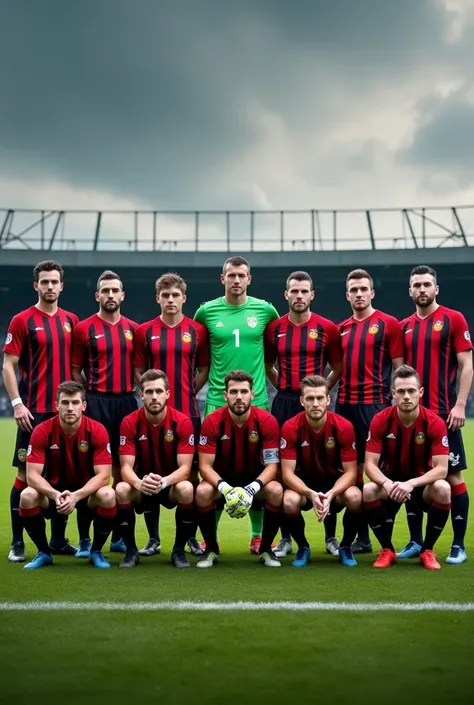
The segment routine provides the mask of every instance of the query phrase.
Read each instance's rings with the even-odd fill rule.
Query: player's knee
[[[285,514],[292,514],[298,511],[300,507],[300,496],[295,492],[291,490],[286,490],[283,494],[283,510]]]
[[[356,513],[362,511],[362,491],[355,486],[354,486],[347,489],[344,494],[344,501],[345,505],[349,511]]]
[[[118,504],[123,504],[129,502],[131,498],[133,487],[128,483],[124,482],[120,482],[116,485],[115,492],[116,496],[116,500]]]
[[[283,489],[280,483],[276,481],[272,481],[265,487],[267,499],[270,503],[275,506],[281,506],[283,498]]]
[[[116,500],[116,494],[112,487],[108,486],[107,487],[103,487],[99,489],[96,493],[96,497],[98,502],[101,506],[108,507],[114,507]]]
[[[193,484],[189,481],[185,480],[180,482],[175,485],[176,496],[179,502],[189,504],[193,502]]]
[[[368,482],[370,483],[365,483],[363,490],[363,502],[370,502],[375,501],[380,498],[380,486],[373,482]]]
[[[449,503],[451,499],[451,487],[449,483],[445,480],[438,480],[432,484],[432,496],[434,500],[443,504]]]
[[[39,499],[40,495],[34,488],[29,487],[24,489],[21,493],[20,498],[20,507],[26,509],[30,509],[36,507],[39,503]]]
[[[211,501],[215,491],[213,487],[210,483],[203,481],[197,486],[195,494],[195,502],[197,506],[202,507],[208,506]]]

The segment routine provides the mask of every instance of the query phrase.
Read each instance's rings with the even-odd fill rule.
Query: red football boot
[[[388,568],[397,561],[396,553],[390,549],[384,547],[379,554],[377,560],[373,564],[373,568]]]
[[[419,555],[420,561],[424,568],[431,570],[437,570],[441,569],[440,563],[436,560],[436,556],[432,550],[425,550]]]

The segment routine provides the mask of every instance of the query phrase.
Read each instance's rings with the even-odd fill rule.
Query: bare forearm
[[[305,483],[292,472],[287,472],[283,471],[282,476],[283,481],[284,485],[290,489],[305,497],[310,498],[312,490],[309,489]]]
[[[329,391],[335,386],[340,379],[342,374],[342,364],[335,365],[332,368],[331,372],[328,376],[327,381]]]
[[[99,473],[92,478],[81,488],[75,493],[79,500],[87,498],[96,492],[103,487],[108,486],[110,478],[110,473],[107,475],[103,473]]]
[[[204,368],[206,369],[199,369],[197,374],[195,378],[195,382],[196,392],[199,392],[204,386],[208,380],[209,374],[209,368]]]
[[[72,377],[74,381],[79,383],[82,384],[86,389],[87,387],[87,381],[80,368],[78,367],[74,367],[73,365],[72,370]]]
[[[40,473],[28,471],[28,465],[27,468],[27,481],[28,485],[34,489],[39,493],[47,497],[53,501],[59,493],[50,484]]]
[[[257,479],[261,481],[264,486],[270,482],[276,479],[277,475],[277,463],[271,463],[265,467],[264,471],[259,475]]]
[[[266,377],[271,384],[276,388],[277,386],[278,375],[277,371],[274,367],[273,365],[271,365],[266,366]]]
[[[188,480],[190,475],[191,466],[187,464],[180,467],[176,470],[169,474],[171,475],[166,476],[166,482],[167,486],[175,485],[182,481]]]
[[[369,479],[376,484],[381,486],[389,479],[375,464],[366,462],[365,467],[365,471]]]
[[[457,397],[457,403],[466,404],[470,391],[472,385],[473,375],[473,369],[472,364],[468,364],[464,365],[461,371],[459,381],[459,389]]]
[[[137,384],[140,384],[141,377],[145,371],[145,368],[139,368],[135,367],[134,370],[134,374],[135,380]]]
[[[131,466],[125,465],[121,465],[121,477],[123,481],[131,485],[136,490],[140,491],[141,480],[135,472]]]
[[[200,464],[200,471],[202,478],[216,488],[217,488],[218,482],[222,479],[214,470],[211,465],[205,464]]]
[[[6,390],[9,396],[10,400],[17,398],[20,396],[18,387],[18,383],[17,379],[14,365],[11,363],[3,363],[3,378]]]
[[[336,482],[333,487],[331,491],[332,496],[335,497],[343,493],[348,489],[353,486],[357,479],[357,472],[356,470],[353,472],[347,472],[342,475]]]
[[[433,483],[434,482],[441,479],[445,479],[447,474],[447,470],[444,466],[437,465],[426,473],[411,480],[410,479],[411,484],[415,487],[423,487]]]

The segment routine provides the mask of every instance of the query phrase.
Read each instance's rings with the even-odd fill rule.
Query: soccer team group
[[[125,290],[118,273],[107,270],[100,275],[95,296],[99,311],[83,321],[58,306],[64,272],[57,261],[42,261],[32,271],[38,303],[12,317],[4,347],[3,376],[18,428],[13,463],[18,472],[10,496],[12,539],[8,560],[25,563],[25,529],[39,552],[23,568],[35,569],[52,564],[55,553],[87,559],[97,568],[110,568],[102,549],[111,534],[110,550],[123,553],[122,568],[137,567],[141,557],[161,553],[159,526],[160,508],[174,509],[176,529],[171,561],[178,568],[190,568],[187,552],[199,557],[197,568],[211,568],[219,559],[218,524],[223,510],[234,519],[249,517],[251,529],[250,549],[264,566],[275,567],[297,547],[292,566],[305,568],[311,556],[302,512],[312,509],[325,530],[325,549],[347,567],[356,566],[355,553],[373,552],[369,527],[382,547],[373,567],[388,568],[399,559],[418,557],[425,569],[440,569],[433,548],[451,516],[453,539],[446,563],[461,564],[467,559],[464,542],[470,501],[461,471],[467,469],[461,431],[473,375],[472,344],[464,315],[437,303],[437,273],[428,266],[416,266],[409,275],[409,291],[416,311],[402,322],[374,308],[374,285],[369,273],[359,268],[347,274],[346,295],[352,315],[338,325],[310,310],[315,293],[310,275],[301,270],[289,274],[284,292],[290,312],[281,317],[269,302],[247,295],[251,277],[249,262],[240,256],[226,259],[221,276],[225,295],[201,305],[192,319],[183,314],[187,283],[176,273],[162,274],[156,282],[156,299],[162,313],[153,320],[139,326],[120,312]],[[411,540],[398,554],[391,540],[395,517],[404,504]],[[144,514],[148,543],[139,551],[135,537],[136,514]],[[76,508],[78,547],[66,538],[67,520]],[[204,418],[200,417],[196,394],[209,383]],[[270,414],[266,379],[277,388]],[[338,383],[336,413],[330,410],[330,390]],[[342,511],[342,539],[337,540],[337,514]],[[49,540],[46,531],[46,518],[52,520]],[[142,405],[133,394],[137,385]]]

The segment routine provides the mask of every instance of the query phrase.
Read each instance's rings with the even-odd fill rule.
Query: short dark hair
[[[319,375],[315,375],[311,376],[307,376],[303,378],[300,382],[300,391],[302,396],[304,387],[307,387],[315,388],[320,387],[325,387],[327,394],[329,394],[329,389],[327,380],[323,377]]]
[[[121,279],[119,275],[115,272],[111,270],[105,270],[99,277],[97,281],[97,291],[100,291],[102,281],[117,279],[120,283],[123,291],[123,284]]]
[[[175,287],[180,289],[183,295],[186,294],[187,286],[185,280],[177,273],[173,272],[169,272],[160,276],[156,281],[155,286],[156,294],[159,295],[161,291],[168,288]]]
[[[434,283],[437,284],[437,273],[432,267],[425,265],[420,265],[413,268],[410,273],[410,283],[411,279],[414,275],[422,275],[427,274],[431,275],[434,279]]]
[[[253,389],[253,377],[248,372],[241,370],[233,370],[226,374],[224,380],[225,390],[228,390],[229,383],[234,382],[248,382],[251,390]]]
[[[411,377],[415,377],[420,388],[421,382],[420,377],[418,373],[414,368],[407,364],[401,364],[397,369],[393,371],[392,376],[392,388],[396,387],[395,386],[395,381],[398,379],[407,379]]]
[[[163,380],[166,391],[169,387],[169,381],[167,376],[165,372],[161,370],[155,369],[150,369],[143,373],[140,379],[139,386],[140,390],[143,391],[143,387],[146,382],[150,382],[159,380]]]
[[[286,281],[286,290],[289,291],[290,281],[295,280],[300,282],[303,281],[308,281],[310,285],[311,290],[313,290],[313,282],[311,276],[307,272],[303,271],[296,271],[291,273],[288,277]]]
[[[57,401],[59,401],[60,395],[63,394],[70,396],[80,393],[83,403],[86,399],[86,391],[83,385],[79,382],[71,380],[62,382],[58,385],[57,390]]]
[[[33,271],[34,282],[39,282],[39,276],[41,272],[45,272],[58,271],[60,277],[60,281],[63,282],[64,272],[63,268],[56,260],[47,260],[39,262],[34,268]]]
[[[221,271],[225,274],[227,266],[246,266],[250,275],[250,264],[246,259],[241,256],[233,256],[226,259],[223,265],[223,270]]]
[[[350,272],[349,273],[346,278],[346,288],[347,288],[349,281],[353,279],[357,280],[367,278],[369,281],[371,289],[373,289],[373,280],[369,273],[365,270],[360,268],[359,269],[355,269]]]

